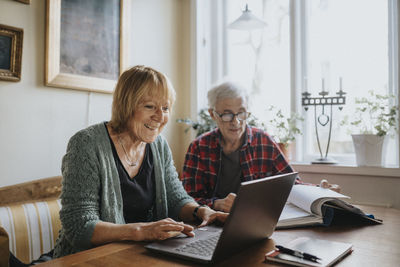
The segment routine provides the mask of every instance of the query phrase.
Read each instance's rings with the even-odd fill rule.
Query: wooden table
[[[352,243],[354,249],[353,253],[348,256],[341,261],[337,266],[377,266],[381,267],[390,266],[400,266],[400,210],[380,207],[360,206],[365,211],[373,214],[378,218],[383,220],[383,225],[353,226],[349,226],[311,227],[298,229],[278,230],[274,232],[272,239],[268,239],[257,244],[215,265],[218,266],[283,266],[264,262],[264,256],[265,252],[271,250],[274,246],[274,242],[283,244],[298,237],[303,236]],[[50,266],[54,267],[59,266],[179,266],[196,265],[189,261],[179,259],[169,256],[162,255],[148,251],[144,247],[145,242],[119,242],[105,245],[95,248],[40,264],[41,267]]]

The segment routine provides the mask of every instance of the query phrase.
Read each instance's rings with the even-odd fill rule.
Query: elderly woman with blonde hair
[[[92,247],[114,241],[127,240],[139,241],[146,240],[163,240],[181,233],[192,236],[193,227],[180,221],[190,221],[197,219],[204,225],[216,220],[225,221],[227,214],[199,205],[187,194],[178,178],[169,147],[166,141],[160,134],[168,121],[175,98],[175,91],[167,77],[163,74],[149,67],[136,66],[122,73],[119,79],[113,97],[111,121],[94,125],[78,132],[70,140],[62,164],[63,185],[61,196],[62,208],[60,212],[62,227],[55,249],[54,256],[58,257],[88,249]]]

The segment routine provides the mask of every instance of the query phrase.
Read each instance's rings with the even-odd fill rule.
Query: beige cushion
[[[9,238],[9,250],[22,262],[28,263],[35,259],[39,258],[40,255],[49,251],[54,248],[55,244],[61,225],[59,214],[61,204],[59,199],[10,205],[0,207],[0,225],[7,231]]]

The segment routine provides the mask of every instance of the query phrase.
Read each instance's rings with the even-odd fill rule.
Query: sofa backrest
[[[18,184],[0,187],[0,206],[3,206],[16,203],[28,202],[39,201],[58,198],[61,192],[61,186],[62,176],[56,176],[52,177],[44,178],[30,181]]]
[[[61,227],[61,222],[59,218],[59,212],[61,207],[61,203],[59,199],[42,201],[30,202],[16,204],[10,204],[6,206],[0,206],[0,226],[4,228],[7,232],[9,237],[9,250],[21,261],[27,263],[39,258],[41,254],[46,253],[53,249]]]

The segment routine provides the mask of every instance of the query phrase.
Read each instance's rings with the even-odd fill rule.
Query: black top
[[[123,208],[124,218],[126,223],[145,222],[153,221],[154,206],[155,202],[155,182],[152,153],[149,144],[146,144],[144,158],[138,173],[135,177],[131,178],[130,177],[124,167],[118,155],[114,145],[109,136],[113,154],[119,176],[123,203]]]
[[[237,193],[238,189],[239,189],[242,178],[242,172],[240,164],[239,155],[239,149],[229,154],[222,153],[221,162],[220,173],[218,177],[215,196],[221,199],[226,197],[230,193]]]

